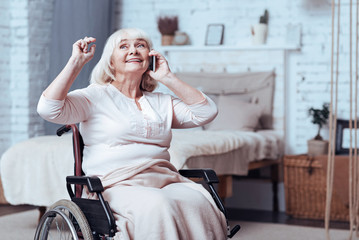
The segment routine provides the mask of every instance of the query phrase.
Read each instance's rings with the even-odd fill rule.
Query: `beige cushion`
[[[272,129],[273,125],[273,116],[272,118],[275,83],[275,73],[272,71],[268,72],[255,72],[233,73],[207,73],[203,72],[197,73],[175,73],[178,77],[195,87],[198,87],[218,104],[217,99],[220,95],[237,95],[238,98],[244,102],[250,102],[252,98],[257,98],[257,104],[263,107],[263,113],[260,120],[262,129]]]
[[[218,116],[209,124],[205,126],[205,130],[229,130],[227,129],[236,130],[240,130],[253,131],[259,128],[260,122],[260,118],[263,112],[263,107],[257,104],[252,103],[248,102],[242,101],[238,95],[220,95],[218,99]]]

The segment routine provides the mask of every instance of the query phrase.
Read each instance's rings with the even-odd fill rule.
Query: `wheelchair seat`
[[[98,177],[92,177],[84,176],[81,166],[82,164],[82,153],[84,145],[81,135],[76,125],[64,125],[56,131],[59,137],[64,133],[72,130],[73,136],[73,150],[75,162],[74,171],[74,176],[70,176],[66,177],[67,189],[71,200],[61,200],[52,205],[46,213],[41,218],[35,234],[35,240],[42,239],[98,239],[112,239],[116,232],[116,226],[115,219],[107,201],[105,201],[102,195],[104,189],[100,180]],[[217,175],[212,169],[188,169],[179,171],[179,173],[185,177],[194,178],[200,178],[204,180],[217,206],[224,214],[227,220],[227,213],[224,206],[213,185],[219,182]],[[88,191],[97,195],[97,200],[81,198],[83,186],[86,186]],[[228,231],[228,238],[232,238],[239,230],[241,226],[237,225],[230,231],[227,221]]]

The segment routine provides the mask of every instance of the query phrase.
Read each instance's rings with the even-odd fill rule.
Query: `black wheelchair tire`
[[[41,219],[36,231],[34,240],[43,240],[52,239],[54,238],[49,238],[48,234],[51,230],[51,226],[55,218],[58,217],[64,221],[71,233],[71,238],[65,238],[64,234],[61,233],[59,237],[54,239],[76,239],[93,240],[93,235],[87,220],[80,208],[73,202],[69,200],[60,200],[51,206]],[[57,232],[61,232],[61,229],[57,229]],[[78,233],[82,236],[78,239]],[[75,223],[76,227],[72,224]]]

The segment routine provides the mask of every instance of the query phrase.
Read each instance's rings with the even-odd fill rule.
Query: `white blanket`
[[[265,159],[278,159],[283,153],[283,137],[277,132],[270,130],[264,130],[255,132],[227,130],[217,131],[205,131],[173,130],[173,137],[169,151],[171,156],[171,162],[175,165],[177,169],[186,168],[186,161],[190,158],[201,156],[208,156],[221,154],[230,152],[239,149],[245,154],[241,154],[242,158],[235,160],[245,163],[247,167],[249,162]]]
[[[16,205],[19,204],[27,204],[41,206],[49,206],[59,199],[68,198],[65,181],[66,176],[73,175],[73,160],[71,134],[66,134],[62,137],[52,136],[45,136],[33,138],[22,142],[15,145],[3,154],[0,163],[0,174],[3,185],[5,197],[9,203]],[[270,131],[257,132],[227,131],[204,131],[174,130],[170,149],[171,161],[177,169],[186,168],[186,162],[188,158],[199,156],[213,156],[231,151],[236,149],[240,149],[246,152],[246,158],[235,160],[241,162],[245,165],[250,162],[266,158],[277,159],[282,153],[282,145],[281,136]]]
[[[1,177],[3,185],[5,198],[12,204],[27,204],[41,206],[48,206],[60,199],[64,198],[68,198],[66,188],[66,184],[65,179],[67,175],[73,175],[73,163],[71,135],[67,134],[62,137],[52,136],[45,136],[37,137],[18,143],[6,151],[2,156],[0,163]]]

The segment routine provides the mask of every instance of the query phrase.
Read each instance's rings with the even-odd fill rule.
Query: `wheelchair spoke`
[[[79,239],[76,234],[77,230],[75,230],[71,221],[68,217],[68,213],[61,211],[54,211],[55,215],[46,218],[44,226],[42,230],[42,234],[40,235],[40,239],[57,239],[55,240]]]
[[[66,240],[93,239],[92,233],[89,227],[86,219],[81,211],[76,204],[70,201],[66,200],[61,200],[54,204],[52,208],[47,212],[45,214],[41,220],[35,234],[35,240],[48,240],[46,239]]]

